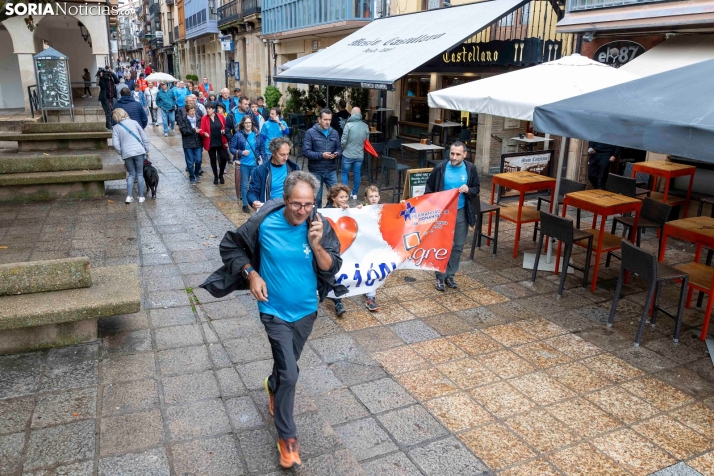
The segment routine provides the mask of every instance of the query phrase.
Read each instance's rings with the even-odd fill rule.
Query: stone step
[[[4,264],[0,265],[0,296],[25,294],[70,289],[90,287],[92,283],[89,260],[86,256],[62,259]]]
[[[23,134],[35,134],[58,133],[98,132],[106,133],[106,127],[104,122],[71,122],[69,123],[41,123],[23,124],[21,130]]]
[[[97,318],[140,312],[140,292],[137,265],[132,265],[92,269],[92,286],[84,288],[0,297],[0,354],[12,354],[97,340]]]
[[[23,173],[0,175],[0,203],[39,201],[59,199],[81,199],[103,197],[105,192],[104,182],[110,180],[124,180],[126,176],[125,166],[120,164],[105,165],[102,170],[93,170]]]
[[[77,154],[51,154],[53,155],[0,156],[0,174],[48,172],[84,170],[97,170],[102,169],[102,160],[101,156],[94,154],[79,155]]]
[[[108,131],[102,132],[77,132],[55,133],[35,133],[29,134],[6,133],[0,134],[0,141],[10,141],[17,142],[19,151],[76,150],[106,149],[108,145],[107,139],[111,139],[112,133]]]

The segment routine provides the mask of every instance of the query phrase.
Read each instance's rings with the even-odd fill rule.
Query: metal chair
[[[606,184],[606,190],[611,192],[616,193],[630,197],[636,197],[636,180],[615,174],[609,174]]]
[[[651,306],[653,306],[650,324],[654,328],[658,310],[675,320],[674,343],[678,342],[682,320],[682,314],[685,302],[685,296],[690,276],[686,272],[662,263],[658,263],[655,256],[633,245],[627,241],[623,240],[621,245],[622,253],[622,264],[608,320],[608,327],[612,327],[615,317],[616,309],[625,278],[626,270],[634,274],[648,282],[648,292],[635,340],[635,348],[639,346]],[[676,316],[657,305],[657,301],[661,290],[661,283],[672,280],[680,280],[682,284],[677,314]]]
[[[664,225],[667,221],[672,211],[672,206],[657,201],[650,198],[645,198],[643,202],[636,232],[636,246],[640,246],[642,231],[648,229],[657,229],[660,233],[659,249],[661,249],[663,234],[661,232]],[[628,237],[631,241],[635,217],[631,216],[620,216],[614,218],[612,223],[611,234],[615,234],[618,222],[623,225],[623,237],[629,230]],[[606,267],[609,267],[611,257],[622,259],[616,252],[611,251],[607,253],[606,263]]]
[[[434,158],[435,151],[432,151],[432,159],[427,159],[427,164],[428,162],[431,166],[435,166],[437,165],[445,160],[449,160],[450,156],[450,149],[451,148],[447,147],[442,151],[441,158],[439,159]]]
[[[402,163],[398,163],[397,159],[386,156],[382,156],[381,175],[379,182],[379,189],[380,193],[385,190],[392,190],[393,192],[391,202],[395,203],[395,197],[398,197],[402,189],[401,180],[402,172],[403,172],[412,168]],[[386,179],[386,185],[389,185],[389,180],[388,173],[392,170],[394,170],[394,179],[391,187],[383,187],[383,183]]]
[[[391,156],[391,151],[394,150],[401,150],[403,142],[403,140],[401,139],[391,139],[387,142],[386,149],[384,155],[387,156]]]
[[[496,255],[497,251],[498,234],[500,218],[500,206],[481,201],[478,196],[471,201],[472,205],[475,209],[476,217],[476,224],[472,241],[470,259],[473,260],[476,247],[481,248],[481,238],[484,237],[493,242],[493,255]],[[483,232],[483,218],[485,214],[495,213],[495,226],[493,235],[489,236]]]
[[[428,138],[433,142],[431,143],[436,143],[435,138],[438,139],[438,144],[442,146],[444,128],[440,125],[433,125],[431,130],[428,135],[429,136]]]
[[[566,194],[585,190],[586,184],[579,183],[579,182],[567,179],[561,179],[561,181],[557,203],[560,205],[563,203],[564,197]],[[551,196],[539,196],[537,200],[537,210],[541,211],[542,202],[551,203]],[[577,208],[576,215],[577,213],[576,222],[576,228],[580,229],[581,210]],[[535,222],[533,240],[535,242],[539,228],[539,222]]]
[[[636,172],[635,175],[636,185],[638,188],[647,189],[649,184],[650,178],[650,174],[643,172]],[[634,165],[634,162],[626,162],[625,167],[623,174],[626,177],[631,178]]]
[[[568,268],[571,267],[584,273],[582,287],[587,288],[593,241],[593,235],[573,227],[573,220],[542,211],[540,213],[541,231],[532,274],[531,281],[535,282],[540,257],[543,247],[544,237],[548,236],[562,242],[564,246],[564,258],[560,282],[557,295],[559,299],[562,295]],[[573,245],[584,240],[587,240],[585,267],[581,267],[571,264],[570,261]],[[559,254],[556,258],[556,272],[557,270],[557,264]]]
[[[711,205],[711,217],[714,218],[714,197],[703,197],[699,199],[700,201],[698,208],[697,216],[702,216],[703,210],[704,205],[707,204]]]
[[[377,168],[377,161],[381,155],[383,155],[386,149],[386,143],[382,142],[380,143],[372,143],[373,148],[378,155],[378,157],[373,157],[370,153],[365,152],[367,159],[367,165],[368,181],[370,184],[373,183],[372,177],[374,176],[374,182],[376,182]]]

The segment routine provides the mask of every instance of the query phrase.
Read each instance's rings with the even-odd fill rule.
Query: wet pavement
[[[303,465],[294,475],[453,475],[645,474],[678,475],[714,474],[714,367],[698,335],[703,317],[700,309],[686,310],[680,344],[672,344],[673,322],[662,315],[654,329],[647,326],[640,349],[632,345],[645,294],[643,283],[635,278],[625,287],[614,328],[605,327],[620,262],[601,268],[597,292],[581,289],[579,274],[568,276],[565,296],[556,301],[557,277],[543,271],[531,286],[530,271],[521,269],[522,257],[512,259],[514,229],[504,222],[496,258],[486,246],[471,262],[465,251],[457,279],[459,290],[435,291],[431,272],[397,271],[376,294],[381,311],[369,314],[360,297],[343,300],[349,313],[337,320],[331,302],[322,304],[313,333],[301,358],[296,410]],[[0,206],[0,263],[88,255],[93,267],[138,263],[142,289],[142,312],[99,320],[101,339],[95,343],[0,358],[0,475],[196,475],[287,474],[278,467],[275,430],[261,383],[273,364],[253,297],[241,292],[218,300],[197,287],[220,263],[217,246],[224,233],[247,220],[236,200],[230,165],[226,185],[213,185],[207,156],[203,183],[189,186],[179,136],[164,138],[162,128],[148,128],[152,161],[161,173],[157,199],[125,206],[124,182],[110,182],[106,199]],[[691,260],[694,247],[671,239],[667,259],[673,263]],[[672,284],[663,288],[664,305],[673,308],[679,292]],[[521,253],[535,250],[526,225],[519,248]],[[656,238],[649,232],[642,247],[655,250]],[[119,163],[112,151],[104,160]],[[483,191],[491,190],[488,179],[483,179]]]

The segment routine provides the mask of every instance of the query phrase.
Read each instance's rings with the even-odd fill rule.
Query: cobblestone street
[[[470,232],[457,279],[459,290],[435,291],[432,272],[396,271],[376,294],[382,309],[369,314],[360,296],[343,300],[349,312],[337,320],[332,302],[323,302],[312,334],[302,354],[296,402],[296,418],[303,466],[286,472],[278,466],[277,437],[262,382],[272,368],[270,348],[252,296],[243,291],[218,300],[197,286],[221,264],[217,247],[225,232],[247,220],[234,196],[233,167],[228,165],[226,185],[213,186],[208,157],[204,153],[204,182],[189,186],[180,135],[164,138],[162,127],[145,129],[152,144],[150,159],[161,174],[157,199],[125,205],[125,181],[109,182],[106,199],[0,206],[0,263],[88,256],[93,267],[135,263],[139,265],[143,308],[138,314],[99,319],[100,338],[96,343],[0,357],[0,476],[129,475],[395,475],[682,475],[714,475],[714,366],[699,335],[704,313],[696,307],[686,310],[680,344],[672,344],[673,321],[661,315],[654,329],[647,325],[640,349],[632,346],[646,293],[643,282],[634,277],[624,287],[614,327],[605,328],[620,262],[601,268],[596,293],[581,287],[581,273],[568,276],[564,298],[556,300],[558,277],[541,271],[534,285],[521,257],[513,260],[514,227],[502,223],[497,257],[486,246],[469,259]],[[690,260],[695,247],[670,239],[668,263]],[[662,301],[668,309],[676,308],[679,286],[663,287]],[[518,250],[532,253],[531,225],[526,225]],[[651,232],[643,237],[643,248],[654,252],[658,240]],[[481,197],[490,196],[490,180],[482,177]],[[104,163],[122,163],[111,149]],[[574,261],[584,261],[584,253],[574,251]]]

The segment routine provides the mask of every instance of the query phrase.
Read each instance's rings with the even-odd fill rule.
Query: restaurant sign
[[[562,41],[545,41],[539,38],[527,38],[520,40],[497,40],[480,43],[464,43],[443,53],[425,64],[424,67],[453,68],[468,66],[497,65],[507,66],[512,65],[532,65],[560,58],[562,54]]]
[[[619,40],[607,43],[599,47],[596,51],[593,58],[597,61],[617,68],[631,61],[645,52],[645,48],[640,44],[636,42],[627,40]]]

